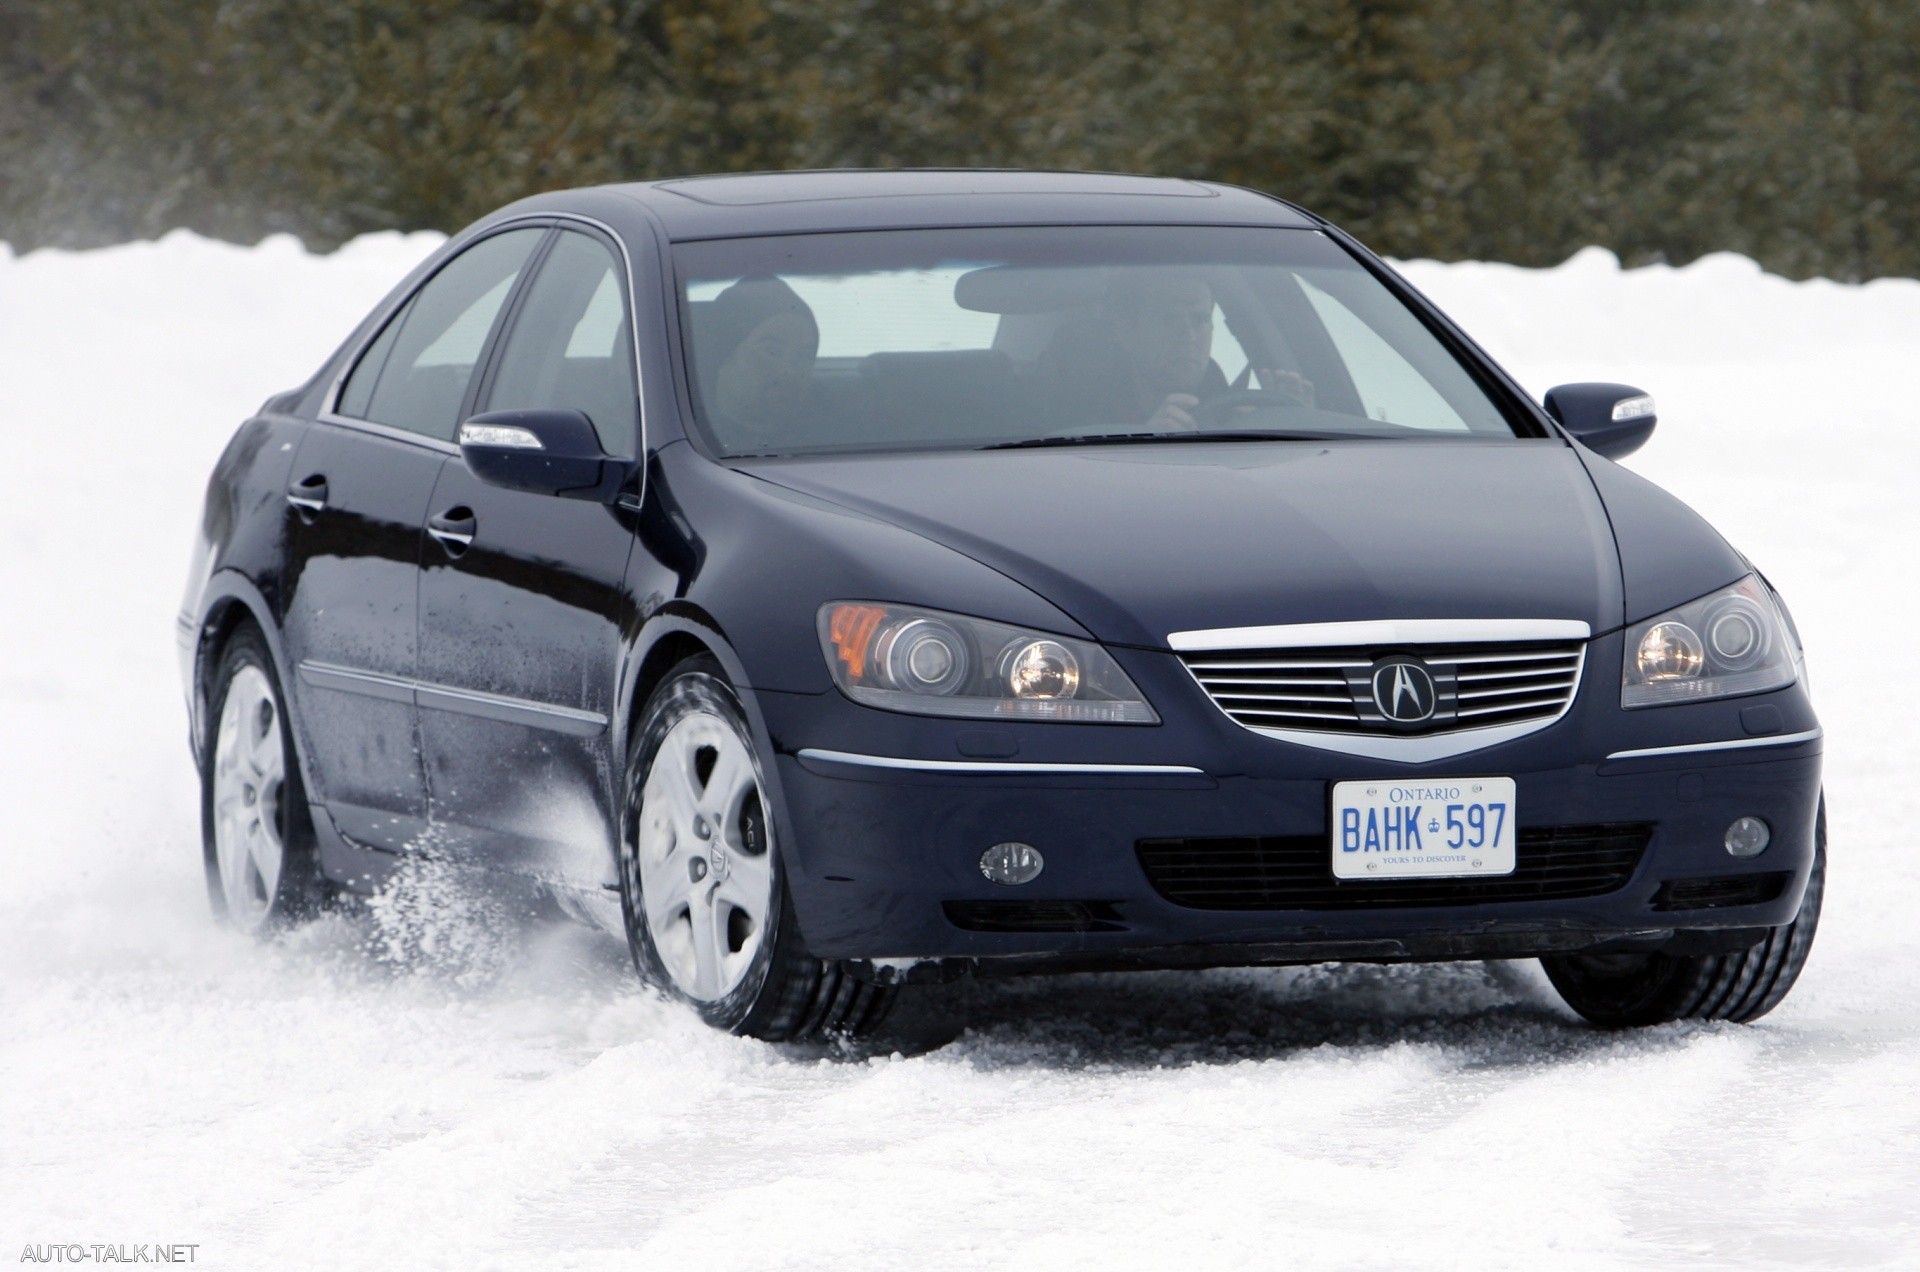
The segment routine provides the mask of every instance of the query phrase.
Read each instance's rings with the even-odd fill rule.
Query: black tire
[[[218,920],[257,934],[268,934],[311,919],[331,902],[334,891],[319,867],[317,844],[281,687],[263,636],[250,622],[234,630],[222,649],[213,675],[200,772],[204,868],[211,909]],[[236,677],[250,667],[265,677],[276,718],[284,774],[272,798],[271,821],[277,831],[282,849],[280,872],[269,897],[263,888],[259,893],[266,902],[265,914],[249,922],[234,916],[222,885],[216,839],[215,774],[221,720]]]
[[[696,712],[717,717],[741,740],[752,759],[760,791],[765,793],[764,766],[740,703],[717,661],[703,654],[680,663],[654,691],[642,712],[629,747],[621,809],[620,894],[629,947],[641,978],[692,1007],[708,1024],[725,1031],[773,1042],[859,1037],[879,1026],[893,1002],[894,990],[854,979],[839,963],[818,959],[807,953],[794,913],[777,844],[767,835],[774,897],[768,928],[753,959],[735,987],[715,1001],[701,1001],[682,990],[664,964],[646,918],[638,850],[643,794],[652,764],[671,728]],[[765,836],[767,820],[763,809],[756,827]]]
[[[1791,923],[1771,931],[1764,940],[1744,951],[1711,955],[1629,954],[1568,955],[1541,959],[1544,970],[1567,1004],[1592,1023],[1609,1028],[1639,1027],[1686,1019],[1749,1022],[1766,1015],[1784,999],[1805,965],[1817,928],[1823,896],[1826,855],[1826,819],[1823,800],[1817,818],[1814,863],[1799,910]]]

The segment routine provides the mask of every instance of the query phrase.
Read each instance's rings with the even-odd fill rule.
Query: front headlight
[[[1757,576],[1750,575],[1731,586],[1627,628],[1621,705],[1633,708],[1761,693],[1791,685],[1796,679],[1797,647],[1772,595]]]
[[[937,611],[868,602],[840,602],[823,605],[818,618],[819,635],[835,682],[848,696],[866,705],[920,714],[1055,722],[1157,724],[1158,717],[1113,658],[1097,644]]]

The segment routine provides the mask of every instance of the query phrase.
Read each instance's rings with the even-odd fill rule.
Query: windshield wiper
[[[1214,430],[1210,431],[1184,431],[1128,432],[1052,435],[990,444],[976,449],[985,450],[1176,442],[1261,441],[1312,441],[1339,440],[1370,435],[1346,432],[1298,430]]]

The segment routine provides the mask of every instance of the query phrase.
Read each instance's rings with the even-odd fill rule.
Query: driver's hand
[[[1170,394],[1146,421],[1145,426],[1148,431],[1163,432],[1197,431],[1197,422],[1190,412],[1198,406],[1199,398],[1189,394]]]
[[[1257,371],[1260,387],[1264,390],[1292,397],[1301,407],[1313,407],[1315,403],[1315,391],[1313,383],[1296,372],[1262,368]]]

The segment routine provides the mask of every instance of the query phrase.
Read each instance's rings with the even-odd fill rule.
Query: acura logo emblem
[[[1386,719],[1405,724],[1417,723],[1432,717],[1437,705],[1437,693],[1432,676],[1423,664],[1410,660],[1394,660],[1377,664],[1372,675],[1372,692],[1375,705]]]

